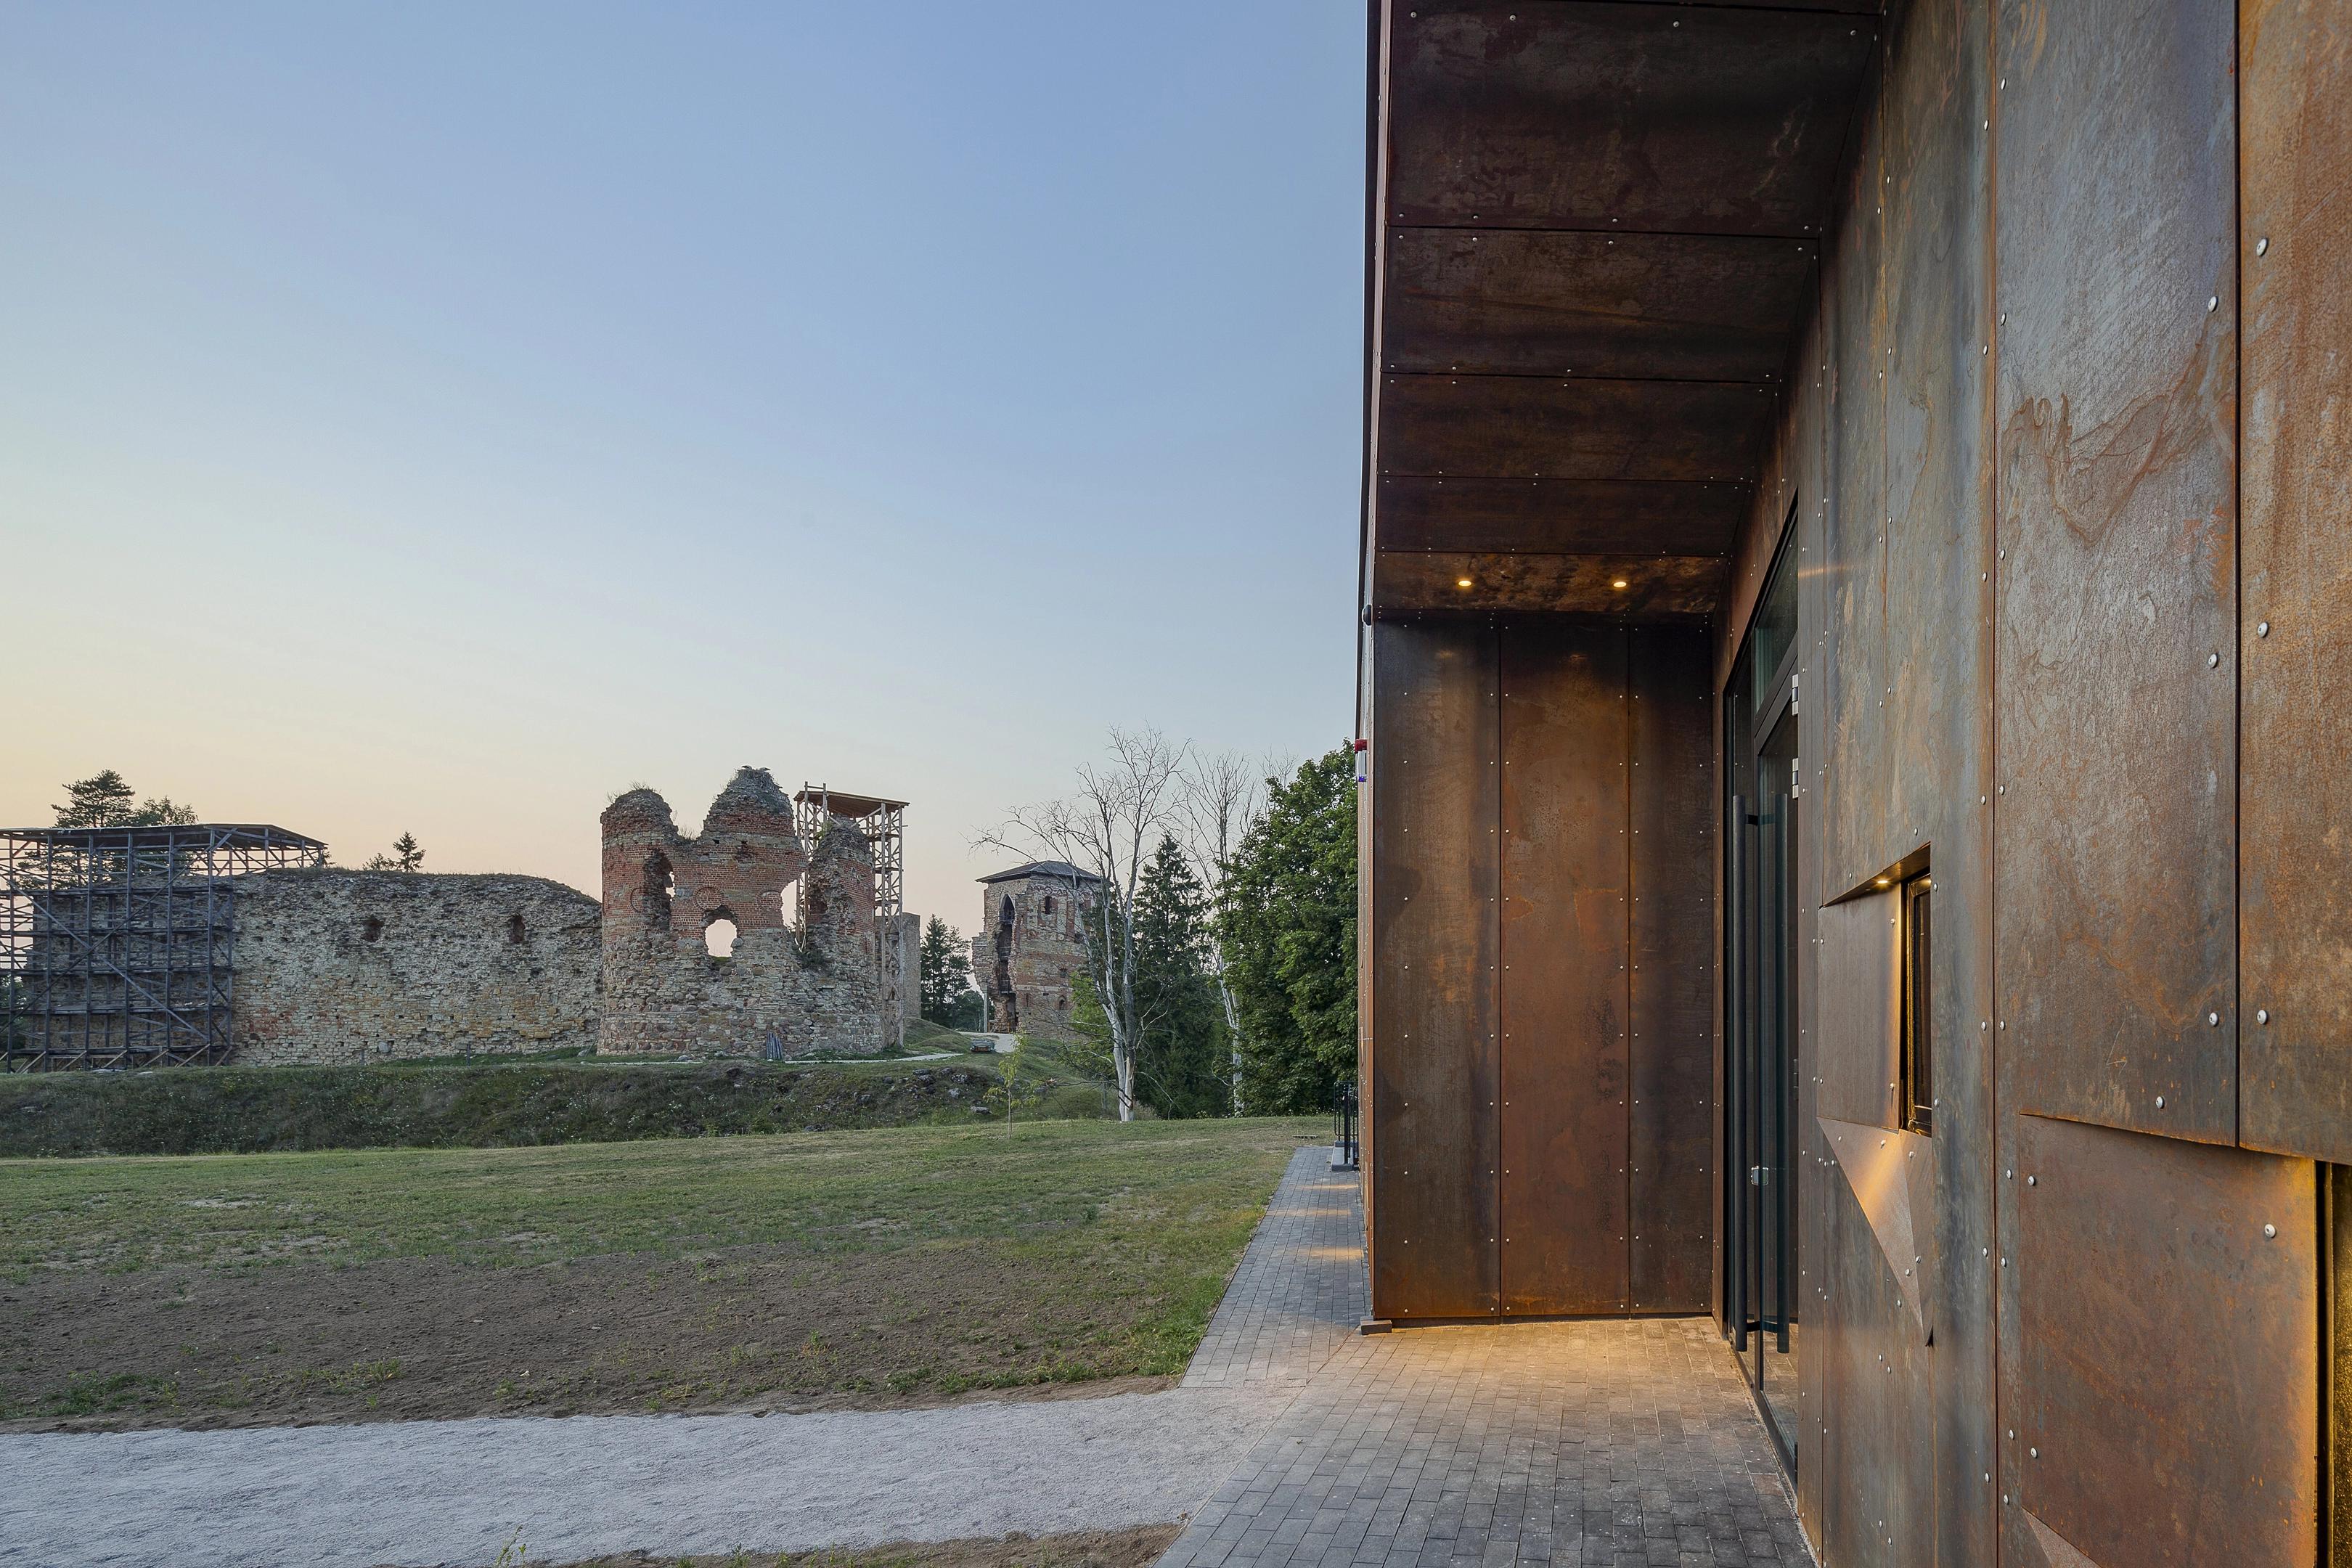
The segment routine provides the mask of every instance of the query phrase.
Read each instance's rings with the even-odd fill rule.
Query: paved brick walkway
[[[1353,1173],[1331,1172],[1329,1148],[1313,1145],[1297,1152],[1182,1382],[1187,1389],[1274,1382],[1304,1383],[1353,1336],[1366,1301],[1360,1178]]]
[[[1196,1362],[1193,1377],[1214,1376],[1239,1361],[1287,1376],[1319,1358],[1295,1400],[1193,1518],[1159,1568],[1507,1568],[1517,1563],[1810,1564],[1769,1444],[1727,1351],[1703,1319],[1432,1327],[1357,1338],[1325,1329],[1363,1312],[1360,1196],[1352,1179],[1306,1173],[1296,1163],[1260,1239],[1234,1288],[1282,1305],[1234,1322],[1216,1369]],[[1353,1302],[1333,1300],[1342,1278]],[[1279,1277],[1286,1264],[1310,1279]]]

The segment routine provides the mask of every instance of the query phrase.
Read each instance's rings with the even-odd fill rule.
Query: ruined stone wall
[[[793,805],[765,770],[744,768],[717,798],[696,838],[679,834],[667,804],[652,790],[634,790],[617,798],[603,816],[603,1005],[597,1046],[605,1054],[688,1050],[738,1055],[761,1055],[773,1047],[788,1057],[817,1049],[866,1054],[886,1043],[878,972],[875,870],[863,834],[846,822],[829,826],[812,852],[797,837]],[[710,952],[706,931],[723,920],[737,928],[731,950],[723,958]],[[805,925],[796,930],[788,919],[793,882],[809,878]]]
[[[237,879],[232,1002],[236,1059],[240,1064],[345,1063],[408,1058],[593,1047],[596,1038],[599,921],[595,900],[561,883],[523,876],[380,872],[318,868],[271,872]]]
[[[1064,1040],[1076,1037],[1072,1017],[1076,977],[1086,971],[1083,910],[1067,879],[1049,876],[1009,879],[984,884],[982,928],[973,942],[973,977],[989,1000],[989,1029]]]

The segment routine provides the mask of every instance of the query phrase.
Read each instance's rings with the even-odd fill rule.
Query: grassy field
[[[0,1162],[0,1420],[51,1425],[189,1425],[581,1410],[816,1406],[938,1400],[972,1389],[1172,1374],[1182,1368],[1289,1153],[1324,1131],[1315,1120],[1136,1123],[1051,1121],[484,1150],[386,1150],[282,1154]]]

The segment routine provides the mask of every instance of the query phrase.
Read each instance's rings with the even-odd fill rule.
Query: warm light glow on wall
[[[1457,579],[1456,585],[1458,589],[1468,589],[1473,585],[1471,578],[1465,576]]]

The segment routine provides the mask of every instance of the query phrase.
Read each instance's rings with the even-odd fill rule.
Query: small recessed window
[[[383,929],[383,921],[379,918],[371,916],[364,920],[361,934],[364,942],[376,942],[381,939]]]
[[[1935,1101],[1933,1001],[1932,878],[1923,873],[1906,880],[1901,890],[1902,948],[1901,1102],[1904,1127],[1923,1135],[1932,1133]]]
[[[1055,900],[1051,895],[1047,895],[1043,898],[1042,912],[1045,915],[1050,916],[1055,912]]]
[[[507,925],[507,939],[509,944],[523,944],[526,940],[526,929],[523,918],[519,912],[509,916]]]

